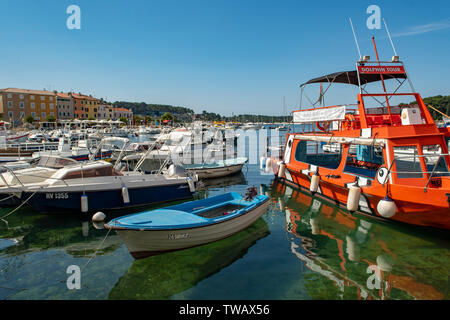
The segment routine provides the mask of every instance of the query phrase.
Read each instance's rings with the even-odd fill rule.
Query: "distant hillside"
[[[160,117],[165,113],[168,112],[174,115],[177,120],[192,120],[192,115],[194,112],[193,110],[185,107],[168,105],[156,104],[150,104],[143,102],[135,102],[117,101],[112,104],[117,107],[121,107],[131,109],[133,112],[133,114],[142,115],[148,115],[155,118]]]
[[[445,114],[450,116],[450,95],[446,96],[439,95],[435,96],[429,97],[423,99],[426,105],[430,105],[441,112]],[[440,120],[442,119],[442,115],[430,108],[429,109],[434,119]]]

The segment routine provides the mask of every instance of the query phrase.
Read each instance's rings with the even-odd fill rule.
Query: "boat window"
[[[65,179],[66,180],[70,179],[89,178],[94,177],[111,176],[122,175],[115,170],[114,170],[113,166],[106,166],[108,167],[95,168],[83,169],[83,172],[81,172],[81,169],[74,171],[69,172],[62,177],[61,179]]]
[[[54,156],[41,156],[37,166],[50,168],[59,169],[69,165],[72,165],[77,162],[76,160],[69,158],[65,158]]]
[[[445,156],[438,157],[442,154],[442,150],[440,145],[436,144],[437,145],[423,145],[422,150],[427,168],[427,172],[431,173],[434,169],[433,177],[442,176],[449,176],[450,174],[445,160]]]
[[[397,178],[422,178],[423,174],[420,162],[420,157],[418,154],[418,150],[416,146],[402,146],[398,147],[394,147],[394,161],[395,159]]]
[[[295,160],[317,166],[326,167],[332,169],[338,168],[341,161],[342,155],[342,146],[339,144],[327,144],[326,142],[312,141],[300,140],[297,145],[295,153]]]
[[[344,169],[345,172],[366,177],[375,178],[376,173],[380,166],[384,164],[383,148],[379,146],[374,146],[360,145],[350,144],[346,162],[346,165]]]

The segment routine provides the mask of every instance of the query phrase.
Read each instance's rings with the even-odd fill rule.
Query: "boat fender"
[[[265,172],[268,173],[270,172],[271,168],[272,160],[271,158],[267,158],[265,164]]]
[[[285,212],[286,206],[285,207],[285,202],[283,197],[280,197],[278,201],[280,209],[280,211]]]
[[[195,185],[193,179],[190,177],[188,177],[187,180],[189,187],[190,192],[193,192],[191,193],[195,192]]]
[[[361,188],[357,186],[350,186],[347,200],[347,210],[353,212],[358,210],[359,206],[359,202],[361,194]]]
[[[285,173],[285,168],[286,166],[284,162],[281,162],[279,166],[278,174],[278,178],[283,178]]]
[[[397,210],[396,204],[395,203],[390,197],[386,195],[386,197],[378,202],[377,209],[378,213],[383,217],[386,218],[390,218],[394,216]]]
[[[265,157],[261,157],[260,160],[260,170],[264,170],[265,168]]]
[[[98,211],[100,212],[95,213],[92,217],[92,221],[95,222],[103,222],[106,217],[106,215],[102,212]]]
[[[92,223],[95,228],[96,229],[98,230],[105,229],[104,224],[105,224],[103,220],[102,222],[94,222]]]
[[[81,212],[85,213],[88,212],[88,196],[84,194],[81,197]]]
[[[320,176],[319,177],[317,170],[313,176],[312,175],[310,186],[310,190],[312,193],[316,193],[318,189],[319,186]]]
[[[123,201],[125,204],[130,203],[128,188],[125,186],[123,186],[122,189],[122,195]]]

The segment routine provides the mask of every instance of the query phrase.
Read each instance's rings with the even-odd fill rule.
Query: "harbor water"
[[[247,186],[256,186],[260,192],[269,196],[271,201],[268,211],[252,226],[228,238],[202,246],[153,256],[135,261],[116,234],[93,224],[88,217],[73,215],[55,215],[41,214],[26,206],[0,221],[0,299],[248,299],[362,299],[450,299],[450,241],[446,233],[375,220],[346,211],[329,202],[314,197],[308,192],[277,183],[272,174],[261,172],[258,163],[248,163],[238,175],[204,181],[194,197],[202,198],[232,191],[244,194]],[[70,266],[80,269],[80,288],[69,289]],[[107,220],[133,211],[107,213]],[[0,217],[9,213],[13,208],[0,208]]]

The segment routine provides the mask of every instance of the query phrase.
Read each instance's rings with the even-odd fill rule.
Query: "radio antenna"
[[[399,56],[398,55],[394,46],[389,30],[387,26],[387,24],[384,18],[383,19],[383,20],[386,30],[387,33],[391,44],[393,49],[394,53],[395,56]]]
[[[349,19],[351,26],[354,37],[354,38],[357,48],[360,60],[362,59],[362,57],[359,46],[356,35],[354,29],[351,18],[349,16]]]

